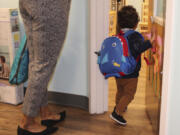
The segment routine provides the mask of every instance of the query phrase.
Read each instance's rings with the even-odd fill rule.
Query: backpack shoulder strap
[[[127,37],[132,34],[136,32],[137,31],[131,30],[128,31],[124,33],[124,37]]]
[[[144,38],[141,33],[138,32],[133,30],[128,30],[130,31],[127,31],[124,35],[125,38],[134,33],[138,34],[144,41]]]
[[[117,36],[120,40],[122,44],[123,48],[123,55],[125,56],[129,56],[129,50],[128,43],[125,37],[123,36],[125,35],[119,34]]]

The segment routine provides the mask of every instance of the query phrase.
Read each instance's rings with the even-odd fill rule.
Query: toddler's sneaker
[[[124,116],[118,115],[115,111],[115,109],[110,116],[110,118],[121,125],[125,126],[127,123],[127,121],[122,117]]]

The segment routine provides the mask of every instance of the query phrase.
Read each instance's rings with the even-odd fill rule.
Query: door
[[[150,27],[149,33],[153,26],[156,30],[156,37],[155,44],[154,48],[148,51],[145,55],[149,62],[148,65],[146,74],[147,78],[146,91],[146,105],[147,113],[152,124],[154,132],[158,135],[159,131],[160,114],[161,102],[162,82],[162,70],[163,66],[164,42],[164,27],[165,29],[164,22],[165,4],[165,0],[145,0],[143,1],[148,3],[146,4],[149,4],[149,22],[148,26]],[[146,35],[149,37],[151,37],[150,33]]]

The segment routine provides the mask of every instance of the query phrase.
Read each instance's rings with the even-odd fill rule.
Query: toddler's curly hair
[[[124,6],[118,13],[118,24],[117,22],[118,26],[118,29],[127,28],[135,28],[137,25],[139,21],[139,16],[135,8],[131,6]]]

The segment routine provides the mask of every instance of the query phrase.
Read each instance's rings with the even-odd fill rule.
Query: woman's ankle
[[[20,126],[25,129],[29,127],[29,125],[34,125],[36,123],[35,118],[36,117],[31,117],[24,115],[23,116],[23,117],[21,121]]]
[[[42,125],[35,120],[35,116],[34,118],[30,117],[24,115],[21,122],[19,126],[21,127],[19,128],[21,128],[28,131],[33,132],[41,132],[45,130],[46,130],[47,127]]]

